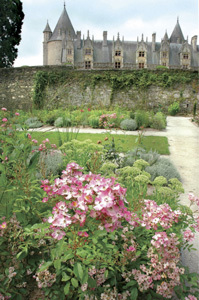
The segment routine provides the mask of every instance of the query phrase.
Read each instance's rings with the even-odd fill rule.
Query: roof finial
[[[179,23],[179,15],[177,18],[177,22]]]
[[[64,0],[64,10],[66,6],[65,1]]]

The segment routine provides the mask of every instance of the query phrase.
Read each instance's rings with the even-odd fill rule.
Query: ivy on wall
[[[189,83],[198,82],[198,71],[170,70],[161,69],[157,70],[149,70],[145,69],[140,70],[124,71],[120,70],[100,71],[92,70],[88,72],[88,71],[62,69],[60,70],[38,71],[35,76],[34,80],[35,84],[34,85],[33,100],[35,108],[39,109],[43,108],[45,101],[45,95],[46,87],[49,86],[54,85],[54,86],[62,84],[79,82],[80,89],[86,89],[87,86],[90,86],[94,90],[95,86],[101,83],[105,83],[111,87],[111,103],[114,97],[114,93],[119,90],[123,90],[128,89],[132,87],[143,90],[148,88],[149,86],[154,85],[160,86],[164,88],[171,88],[178,84],[184,85]]]

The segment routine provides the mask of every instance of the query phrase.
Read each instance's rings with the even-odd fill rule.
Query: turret
[[[152,36],[152,50],[154,53],[155,49],[156,37],[156,33],[153,33]]]
[[[179,18],[177,18],[177,23],[171,35],[170,39],[170,43],[175,43],[182,44],[184,41],[185,40],[179,23]]]
[[[48,23],[48,20],[45,28],[43,32],[43,38],[44,36],[43,45],[43,65],[48,65],[48,42],[50,39],[52,35],[52,32],[50,27]]]

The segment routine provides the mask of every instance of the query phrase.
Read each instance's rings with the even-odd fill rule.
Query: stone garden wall
[[[10,110],[19,109],[23,109],[27,110],[33,108],[33,98],[35,82],[34,77],[38,71],[50,72],[54,71],[58,74],[64,71],[68,71],[66,78],[59,81],[55,79],[53,84],[47,84],[45,88],[44,107],[49,109],[61,107],[74,106],[94,105],[99,108],[104,106],[115,105],[136,108],[154,108],[156,109],[160,107],[166,110],[170,104],[176,100],[180,102],[181,108],[184,112],[192,112],[194,102],[199,103],[198,87],[195,83],[183,84],[177,84],[173,87],[169,87],[165,88],[160,86],[154,85],[141,89],[133,86],[122,89],[114,90],[109,81],[101,81],[90,84],[92,71],[74,70],[72,69],[66,70],[66,67],[59,66],[53,67],[52,66],[46,67],[40,67],[27,67],[4,69],[0,69],[0,107],[6,107]],[[94,71],[95,76],[101,75],[104,71]],[[110,72],[114,71],[105,71]]]

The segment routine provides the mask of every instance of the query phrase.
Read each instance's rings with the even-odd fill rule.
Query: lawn
[[[137,136],[132,136],[108,134],[107,133],[101,134],[82,133],[78,133],[72,132],[73,133],[65,132],[67,133],[49,132],[44,133],[40,132],[31,132],[32,138],[36,139],[40,144],[44,139],[49,138],[50,142],[58,146],[60,139],[66,142],[70,140],[75,138],[80,141],[85,141],[83,140],[89,139],[96,143],[101,143],[102,145],[111,144],[113,137],[116,147],[116,151],[125,153],[134,148],[138,146],[145,148],[148,152],[151,149],[157,152],[162,155],[170,155],[168,141],[167,137],[147,136],[142,136],[142,144],[139,144]],[[108,138],[107,142],[104,140]]]

